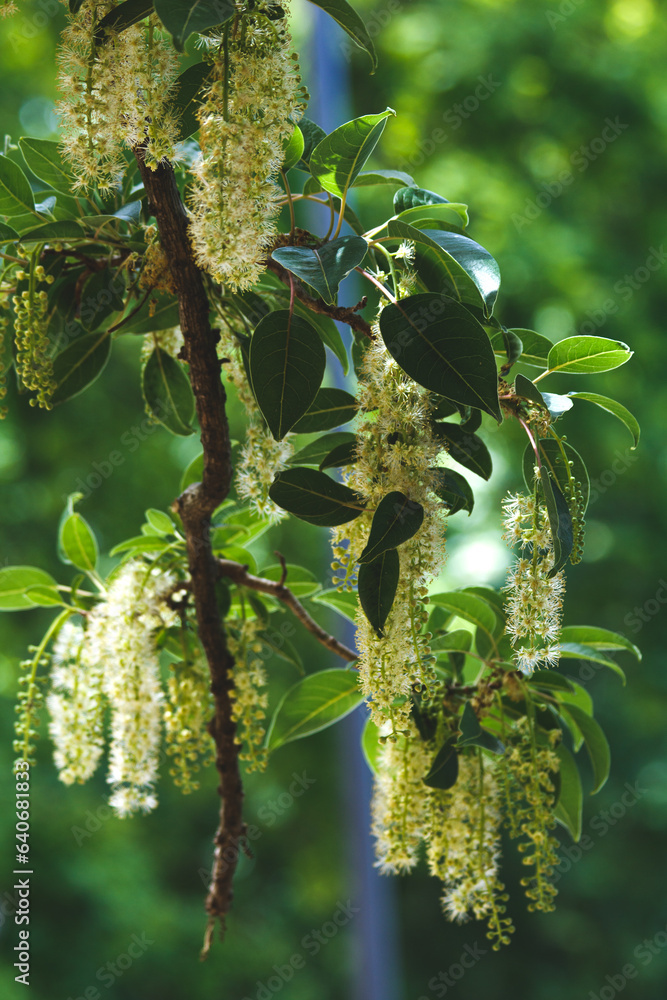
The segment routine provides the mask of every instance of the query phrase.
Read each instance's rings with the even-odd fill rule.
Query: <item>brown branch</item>
[[[357,310],[364,307],[366,303],[365,297],[353,307],[342,307],[328,304],[311,296],[307,293],[298,279],[293,278],[296,296],[309,309],[314,312],[325,315],[337,321],[347,324],[350,328],[373,341],[374,337],[370,324],[357,314]],[[267,260],[267,268],[275,274],[285,285],[290,285],[290,272],[270,256]]]
[[[180,322],[199,421],[204,458],[203,482],[190,485],[174,503],[184,525],[192,593],[200,637],[209,665],[215,712],[208,727],[215,744],[221,806],[219,826],[215,836],[214,862],[206,903],[209,920],[201,958],[208,953],[217,919],[223,930],[233,895],[232,883],[244,830],[242,814],[243,794],[231,700],[233,658],[228,647],[218,608],[215,586],[219,573],[210,544],[210,515],[228,495],[232,476],[231,449],[225,405],[226,400],[216,348],[218,336],[209,324],[209,303],[202,274],[194,260],[188,233],[188,217],[179,192],[171,164],[162,162],[155,171],[146,166],[142,147],[134,150],[150,206],[157,223],[161,245],[167,257],[178,297]]]
[[[282,583],[251,575],[242,564],[229,560],[219,559],[217,563],[220,574],[237,584],[272,596],[286,605],[310,632],[327,648],[349,662],[359,659],[355,653],[317,624],[290,590]]]

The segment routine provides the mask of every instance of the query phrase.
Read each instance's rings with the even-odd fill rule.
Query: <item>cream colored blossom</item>
[[[268,695],[265,689],[267,678],[262,655],[263,647],[259,635],[262,626],[258,619],[246,619],[241,622],[228,624],[228,647],[234,658],[232,701],[232,716],[238,726],[237,741],[243,748],[239,755],[240,759],[246,762],[246,771],[261,770],[265,767],[267,756],[263,746],[265,735],[264,719],[268,705]]]

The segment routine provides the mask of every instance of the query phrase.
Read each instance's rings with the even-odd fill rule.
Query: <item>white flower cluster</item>
[[[561,627],[561,613],[565,582],[563,570],[549,578],[548,574],[553,564],[553,544],[545,505],[533,495],[510,494],[503,503],[505,538],[510,545],[521,545],[522,552],[509,571],[505,590],[507,594],[507,630],[515,651],[515,660],[519,670],[529,677],[538,666],[556,666],[560,656],[559,639]]]
[[[289,138],[300,115],[298,103],[300,79],[291,55],[291,42],[285,18],[268,19],[266,2],[260,1],[239,11],[240,20],[231,35],[211,40],[217,43],[212,60],[213,81],[200,112],[200,143],[203,156],[194,169],[196,180],[191,193],[191,236],[197,260],[218,281],[234,289],[248,289],[263,271],[265,252],[275,232],[281,190],[274,180],[283,161],[283,142]]]
[[[77,179],[76,186],[84,190],[96,187],[103,193],[114,188],[127,165],[122,150],[145,144],[147,165],[155,168],[162,159],[172,156],[177,135],[177,120],[168,106],[171,86],[177,74],[177,59],[170,40],[163,37],[157,15],[152,15],[144,24],[132,26],[119,33],[107,32],[103,42],[95,42],[96,26],[116,5],[108,0],[85,0],[77,12],[68,14],[69,24],[63,34],[59,55],[59,88],[62,96],[57,106],[63,134],[63,151]]]
[[[111,710],[108,783],[113,787],[110,803],[120,816],[153,809],[157,803],[154,791],[158,770],[164,700],[154,636],[157,629],[179,623],[176,614],[167,607],[163,599],[175,580],[171,574],[151,569],[141,560],[130,560],[116,572],[102,601],[89,614],[86,630],[64,627],[55,651],[57,664],[49,704],[51,712],[51,731],[56,744],[56,761],[63,781],[84,780],[95,770],[102,749],[101,728],[102,697]]]
[[[432,491],[433,479],[430,470],[442,449],[430,431],[428,393],[404,373],[385,348],[376,326],[374,341],[366,348],[357,394],[360,409],[357,430],[358,458],[345,474],[345,482],[367,501],[367,511],[353,521],[333,531],[334,570],[339,574],[333,581],[348,586],[354,581],[356,560],[366,544],[374,510],[389,492],[398,491],[424,507],[424,521],[416,534],[399,547],[400,579],[393,607],[385,625],[383,638],[379,638],[360,609],[357,616],[358,666],[362,688],[378,725],[391,718],[396,731],[405,730],[410,714],[409,694],[413,685],[428,687],[434,678],[427,642],[421,630],[425,620],[428,584],[436,577],[444,562],[445,519],[442,506]],[[401,698],[406,699],[401,706],[394,703]]]

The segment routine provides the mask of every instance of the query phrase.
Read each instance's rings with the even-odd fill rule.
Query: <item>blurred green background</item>
[[[292,3],[306,81],[322,66],[312,35],[328,50],[336,75],[315,96],[332,106],[347,75],[349,116],[395,108],[374,163],[408,171],[424,186],[471,205],[471,235],[497,256],[503,277],[498,313],[507,325],[531,327],[556,340],[580,331],[626,340],[637,353],[629,365],[606,376],[551,380],[551,390],[590,389],[617,397],[639,417],[644,437],[636,453],[622,424],[582,403],[562,423],[587,461],[593,482],[585,562],[568,572],[567,622],[597,624],[624,632],[644,649],[642,665],[628,664],[627,688],[613,674],[564,668],[589,686],[613,749],[612,778],[596,797],[587,799],[582,847],[575,849],[564,832],[557,911],[549,915],[527,915],[518,883],[521,869],[511,846],[503,863],[517,931],[511,948],[491,954],[481,925],[452,926],[439,913],[438,885],[422,871],[410,878],[374,880],[369,873],[360,802],[365,796],[352,723],[279,750],[265,774],[248,780],[247,817],[258,829],[254,860],[242,859],[227,939],[200,965],[204,888],[217,809],[214,776],[185,801],[165,781],[158,810],[148,818],[121,821],[108,817],[103,776],[81,788],[67,789],[56,780],[46,739],[33,778],[32,996],[37,1000],[86,997],[241,1000],[282,994],[292,1000],[424,1000],[439,997],[550,1000],[570,996],[651,1000],[663,995],[667,974],[667,747],[665,478],[666,267],[667,43],[664,8],[651,0],[388,0],[358,0],[380,53],[380,69],[369,77],[367,58],[304,0]],[[11,397],[9,419],[0,425],[0,564],[35,564],[58,573],[54,536],[64,497],[93,472],[144,417],[135,369],[139,344],[123,344],[95,389],[48,416]],[[0,133],[51,136],[55,43],[65,15],[55,0],[38,0],[0,24]],[[138,528],[146,506],[167,507],[196,444],[155,429],[135,448],[124,446],[123,461],[81,507],[107,548]],[[474,516],[451,519],[446,586],[501,582],[508,556],[499,540],[499,503],[504,490],[520,488],[521,443],[514,427],[496,433],[485,425],[498,475],[480,490]],[[18,660],[49,618],[36,611],[0,618],[0,786],[11,805],[11,726]],[[4,998],[23,996],[13,977],[12,814],[8,806],[0,820],[0,940]],[[271,544],[321,570],[328,563],[322,533],[308,532],[305,545],[288,526],[273,536]],[[369,225],[390,210],[390,194],[380,190],[356,202]],[[318,947],[314,936],[349,902],[358,911]],[[307,637],[301,647],[309,670],[332,664]],[[467,945],[478,960],[461,977],[459,960]],[[143,942],[141,956],[126,961],[133,934]],[[295,796],[294,776],[306,773],[308,789]],[[286,664],[276,667],[284,684],[294,681]],[[287,973],[292,956],[302,956],[303,968]]]

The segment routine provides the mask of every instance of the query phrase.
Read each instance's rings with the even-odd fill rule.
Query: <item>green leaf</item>
[[[112,313],[123,311],[124,301],[121,293],[124,289],[124,285],[120,276],[105,268],[92,274],[85,282],[81,291],[79,314],[82,325],[90,332],[96,331]]]
[[[20,239],[22,243],[81,239],[85,237],[85,231],[78,223],[73,220],[61,220],[46,223],[21,234]]]
[[[343,390],[335,388],[321,388],[318,392],[313,403],[301,419],[294,426],[292,430],[299,433],[308,433],[332,429],[349,421],[357,414],[357,400],[349,393]]]
[[[317,331],[326,347],[328,347],[339,361],[343,370],[343,374],[347,375],[349,370],[349,361],[347,351],[340,332],[334,322],[328,317],[321,314],[314,313],[305,306],[300,300],[296,299],[294,305],[296,314],[306,319]]]
[[[412,182],[412,178],[407,173],[397,170],[376,170],[359,173],[352,186],[356,188],[379,185],[387,185],[408,184]]]
[[[573,686],[569,679],[562,675],[554,671],[548,670],[536,670],[531,676],[528,683],[537,688],[546,688],[551,691],[552,689],[569,691],[573,691]]]
[[[480,408],[501,420],[498,398],[496,363],[488,338],[483,328],[462,305],[437,294],[426,293],[411,296],[390,304],[383,309],[380,316],[380,330],[388,350],[406,373],[422,386],[459,403]]]
[[[542,335],[531,330],[520,328],[512,328],[508,332],[519,337],[523,347],[520,359],[522,363],[542,368],[546,368],[549,353],[553,346],[552,341]],[[494,349],[499,336],[502,343],[502,335],[495,335],[492,339]]]
[[[624,672],[620,666],[614,661],[604,656],[601,652],[590,646],[581,643],[560,641],[559,645],[560,655],[564,658],[578,659],[593,662],[614,672],[621,678],[623,684],[626,685],[626,677]]]
[[[638,445],[640,436],[640,427],[638,422],[631,412],[625,407],[614,399],[594,393],[586,392],[569,392],[568,397],[575,399],[583,399],[591,402],[615,416],[624,423],[632,435],[634,441],[633,450]]]
[[[575,336],[560,341],[551,348],[548,358],[548,374],[557,372],[571,374],[586,374],[602,372],[614,369],[628,362],[634,353],[622,342],[594,336]]]
[[[541,406],[546,407],[542,394],[535,384],[520,373],[516,375],[514,389],[516,395],[529,400]]]
[[[393,491],[382,498],[374,514],[367,543],[358,560],[361,564],[371,562],[386,550],[395,548],[415,535],[423,523],[424,511],[420,504],[411,500],[400,491]]]
[[[640,661],[642,657],[640,649],[623,635],[603,628],[588,626],[567,626],[562,629],[560,638],[562,642],[584,644],[596,650],[609,651],[628,651]]]
[[[179,490],[181,493],[189,486],[197,482],[201,482],[203,475],[203,452],[193,458],[184,471],[179,486]]]
[[[173,544],[167,540],[162,536],[154,535],[139,535],[125,540],[112,548],[109,554],[113,556],[125,553],[130,553],[133,555],[139,553],[153,553],[165,551]]]
[[[561,442],[567,461],[564,461],[558,441],[551,439],[542,439],[539,444],[543,466],[547,468],[552,477],[558,484],[562,493],[567,496],[571,484],[571,480],[579,484],[583,500],[581,514],[585,512],[588,502],[590,490],[590,485],[587,470],[582,458],[576,450],[565,441]],[[523,472],[525,481],[529,489],[533,490],[535,457],[532,447],[528,445],[525,450],[523,457]]]
[[[95,34],[95,40],[97,44],[103,43],[105,39],[105,33],[107,29],[112,35],[117,34],[129,27],[142,21],[152,13],[153,9],[152,0],[124,0],[103,17],[96,27]]]
[[[380,731],[370,715],[366,722],[362,733],[361,742],[362,751],[366,761],[370,769],[373,773],[377,773],[379,764],[380,753],[382,749],[382,745],[379,741]]]
[[[464,467],[486,480],[490,479],[492,472],[492,458],[484,442],[478,435],[466,432],[462,426],[445,422],[433,425],[434,434],[446,447],[450,457]]]
[[[20,167],[6,156],[0,154],[0,215],[11,217],[22,215],[27,211],[32,212],[35,207],[34,199],[28,179]]]
[[[143,372],[143,394],[149,408],[154,417],[173,434],[183,436],[193,433],[191,423],[195,415],[195,401],[188,377],[179,362],[160,347],[155,347],[149,357]]]
[[[568,722],[569,715],[582,734],[585,745],[593,768],[594,784],[591,794],[598,792],[603,786],[608,778],[610,767],[610,751],[607,739],[596,720],[574,705],[568,705],[561,708],[561,713]]]
[[[284,634],[281,630],[276,630],[272,628],[264,630],[259,633],[259,637],[264,644],[266,644],[275,655],[294,666],[299,674],[304,675],[305,673],[301,656],[296,648]],[[251,591],[248,596],[254,596]]]
[[[307,676],[288,691],[281,700],[272,719],[267,736],[267,748],[272,751],[287,743],[325,729],[349,714],[363,701],[363,695],[359,689],[358,678],[354,671],[341,669],[330,669]]]
[[[170,91],[169,106],[176,114],[178,118],[177,133],[177,142],[183,142],[199,130],[200,125],[197,113],[203,99],[205,91],[205,84],[211,72],[211,68],[207,63],[199,62],[187,68],[175,81]]]
[[[143,334],[157,332],[177,326],[179,322],[179,310],[177,297],[169,293],[154,292],[147,301],[130,321],[122,324],[122,333]]]
[[[384,626],[393,604],[399,580],[400,570],[400,560],[396,549],[389,549],[371,562],[361,564],[358,577],[358,594],[361,607],[369,622],[379,636],[383,635]]]
[[[56,387],[52,397],[52,404],[57,405],[75,396],[90,386],[99,376],[108,362],[111,350],[111,337],[105,332],[96,332],[79,337],[53,359],[53,376]]]
[[[363,510],[364,502],[353,490],[335,481],[323,473],[310,468],[293,468],[277,474],[269,491],[270,498],[279,506],[301,519],[313,524],[323,526],[333,526],[345,523],[357,517]]]
[[[566,708],[571,705],[574,705],[591,717],[594,713],[593,700],[590,694],[582,685],[569,678],[570,683],[567,688],[559,690],[556,695],[561,703],[564,703]]]
[[[387,118],[395,113],[391,108],[380,114],[364,116],[345,123],[324,138],[313,151],[309,164],[312,175],[319,182],[323,190],[343,198],[348,188],[354,181],[377,144],[386,125]]]
[[[280,247],[273,251],[272,256],[279,263],[317,291],[326,303],[335,304],[340,283],[365,257],[368,247],[367,243],[361,236],[349,235],[330,241],[317,248],[290,246]]]
[[[313,150],[326,135],[326,131],[317,124],[304,115],[299,121],[299,127],[304,138],[304,150],[302,154],[301,159],[297,165],[300,169],[309,170],[309,163]]]
[[[11,227],[3,222],[0,221],[0,244],[7,242],[15,242],[19,240],[19,234]]]
[[[340,591],[336,588],[323,591],[312,597],[313,602],[329,607],[333,609],[348,620],[354,623],[358,606],[357,593],[348,591]]]
[[[481,728],[475,712],[470,702],[466,702],[459,723],[460,735],[457,741],[458,747],[476,746],[487,750],[495,754],[503,754],[505,750],[503,743],[489,732]]]
[[[175,527],[173,520],[166,512],[154,508],[150,508],[145,511],[145,516],[147,521],[155,531],[162,535],[174,535]]]
[[[60,606],[67,607],[67,605],[63,600],[56,587],[39,586],[35,586],[27,589],[25,593],[30,602],[35,606],[46,607]]]
[[[574,758],[567,748],[560,743],[555,750],[560,763],[558,774],[560,779],[558,799],[554,809],[554,816],[570,833],[576,842],[580,841],[582,828],[583,794],[580,775]]]
[[[344,0],[310,0],[317,6],[330,15],[352,39],[356,45],[367,52],[371,60],[373,73],[377,66],[377,57],[372,39],[362,19],[350,5]]]
[[[301,566],[294,564],[286,564],[287,576],[284,584],[299,599],[313,595],[320,589],[320,583],[313,573]],[[283,568],[281,564],[274,564],[260,571],[259,575],[263,578],[276,582],[281,581],[283,574]]]
[[[40,569],[28,566],[13,566],[0,569],[0,611],[10,611],[31,609],[38,606],[28,598],[26,593],[30,588],[38,586],[45,586],[51,589],[57,587],[57,583],[51,575]]]
[[[390,220],[387,226],[388,236],[413,241],[416,249],[415,268],[430,291],[448,294],[462,302],[483,309],[487,317],[492,314],[500,285],[500,274],[498,264],[488,251],[465,235],[438,229],[421,230],[400,220]]]
[[[326,354],[320,338],[310,323],[286,310],[276,310],[262,319],[255,330],[251,340],[249,355],[250,378],[254,394],[274,438],[279,441],[296,425],[314,402],[321,384],[326,364]]]
[[[95,536],[91,528],[81,515],[75,512],[64,519],[59,529],[59,549],[63,561],[87,572],[91,572],[95,570],[98,558],[98,548]]]
[[[311,442],[292,456],[289,461],[289,465],[311,465],[317,467],[331,452],[336,447],[343,444],[355,444],[356,436],[350,432],[333,432],[322,436]]]
[[[399,221],[409,224],[419,229],[447,229],[451,227],[451,231],[459,231],[467,226],[469,222],[467,205],[460,203],[442,202],[444,203],[419,205],[405,210],[398,214]]]
[[[394,210],[396,214],[403,212],[410,209],[421,207],[425,205],[448,204],[448,200],[435,192],[411,184],[395,192],[393,202]]]
[[[283,159],[282,170],[286,172],[297,164],[301,159],[304,151],[305,145],[304,137],[298,125],[295,125],[291,136],[283,145]]]
[[[476,626],[488,639],[491,646],[495,647],[494,635],[497,624],[496,617],[493,611],[485,601],[472,594],[461,592],[446,592],[429,596],[428,601],[432,604],[444,608],[452,614],[465,620]]]
[[[458,754],[454,746],[455,736],[447,739],[434,758],[427,774],[423,779],[423,783],[429,787],[445,790],[454,786],[458,779],[459,768],[458,761]]]
[[[59,142],[31,137],[21,137],[19,143],[25,162],[34,175],[54,189],[65,194],[69,194],[75,177],[70,167],[61,155]]]
[[[233,0],[155,0],[155,11],[162,22],[172,36],[174,45],[179,52],[183,52],[186,39],[193,33],[200,33],[224,23],[235,14],[236,10]]]
[[[320,472],[330,468],[340,468],[347,465],[355,463],[358,459],[358,443],[356,438],[352,441],[346,442],[336,445],[322,460],[319,464]]]
[[[572,519],[567,502],[558,485],[551,477],[547,471],[543,469],[540,484],[545,500],[554,550],[554,562],[547,576],[552,577],[564,566],[572,551],[574,543]]]
[[[467,653],[471,650],[473,634],[466,629],[458,629],[437,636],[428,643],[433,651],[442,652],[460,652]],[[439,610],[444,612],[444,608]]]

